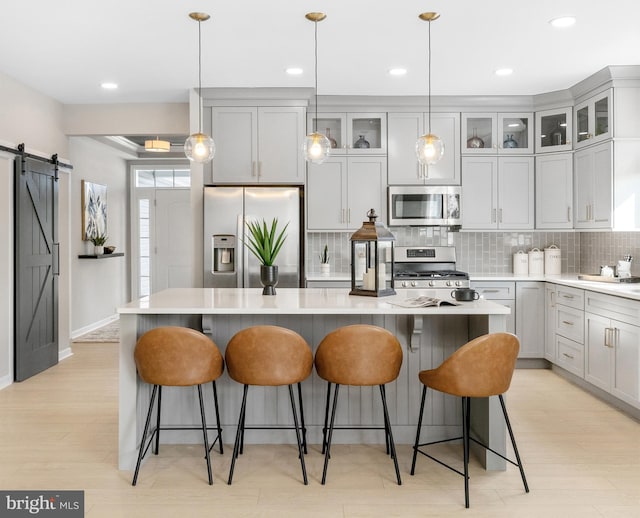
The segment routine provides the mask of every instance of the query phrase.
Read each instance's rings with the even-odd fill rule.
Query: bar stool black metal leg
[[[218,435],[219,447],[219,453],[223,455],[223,440],[221,423],[220,418],[218,400],[216,383],[215,380],[212,382],[214,401],[215,410],[216,418]]]
[[[235,462],[238,456],[238,452],[240,444],[240,440],[242,433],[242,425],[246,408],[246,404],[248,388],[248,385],[244,385],[243,396],[236,434],[229,475],[228,480],[228,484],[231,485],[234,471]]]
[[[143,433],[136,465],[133,479],[132,484],[134,487],[137,483],[137,480],[140,466],[142,459],[146,451],[145,445],[150,423],[154,403],[158,388],[158,385],[154,385],[152,392],[151,399]]]
[[[385,393],[384,386],[380,384],[380,390],[383,407],[384,416],[386,425],[388,428],[388,437],[391,454],[393,460],[396,473],[397,481],[398,485],[402,484],[400,475],[393,437],[391,427]]]
[[[300,412],[300,417],[302,433],[302,441],[304,453],[307,454],[308,452],[307,447],[306,432],[306,428],[304,418],[301,383],[298,383],[297,386],[298,392],[298,396]]]
[[[326,481],[326,476],[330,454],[330,450],[332,438],[333,429],[335,420],[336,409],[339,390],[340,385],[336,383],[334,391],[333,403],[330,422],[326,444],[324,464],[322,479],[321,483],[324,485]]]
[[[499,401],[500,401],[508,432],[510,437],[517,463],[525,489],[525,492],[529,493],[529,488],[526,479],[520,456],[517,448],[515,439],[510,422],[504,401],[503,395],[499,395]]]
[[[426,387],[427,386],[423,385],[420,410],[419,414],[419,418],[417,427],[416,438],[413,449],[413,456],[411,469],[410,474],[413,475],[415,474],[415,469],[419,444],[424,408],[426,397]]]
[[[462,397],[463,413],[463,440],[464,462],[464,473],[465,495],[465,507],[469,509],[469,477],[468,473],[469,453],[469,435],[470,413],[470,397]]]
[[[209,449],[207,429],[205,413],[204,404],[201,385],[197,385],[198,394],[200,407],[201,418],[206,460],[207,464],[209,486],[213,484],[210,456]]]
[[[386,418],[385,421],[385,437],[386,455],[390,455],[391,451],[390,450],[389,438],[390,422],[388,422]],[[380,385],[381,390],[384,395],[384,396],[386,400],[386,391],[384,385]]]
[[[300,427],[298,421],[297,414],[295,406],[295,400],[292,385],[288,385],[290,398],[292,409],[294,424],[295,429],[300,461],[303,475],[303,480],[305,485],[309,484],[308,483],[306,468],[304,458],[302,442]]]
[[[158,386],[157,414],[155,434],[156,434],[155,439],[155,454],[158,455],[159,451],[160,424],[161,422],[161,408],[162,390],[162,386]]]
[[[331,391],[331,387],[332,383],[328,381],[327,386],[327,392],[326,399],[325,412],[324,425],[322,430],[323,434],[323,438],[322,449],[321,453],[324,454],[326,450],[327,438],[327,428],[329,417],[330,397]]]
[[[241,426],[241,434],[240,445],[239,454],[243,454],[244,446],[245,432],[246,416],[246,412],[245,412],[242,417]]]

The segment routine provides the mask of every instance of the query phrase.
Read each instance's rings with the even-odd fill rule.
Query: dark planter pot
[[[260,281],[263,287],[262,295],[276,295],[275,287],[278,282],[278,267],[274,265],[269,266],[265,265],[260,265]]]

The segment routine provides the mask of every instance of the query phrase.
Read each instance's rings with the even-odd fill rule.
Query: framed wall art
[[[107,236],[107,186],[83,180],[81,188],[82,192],[81,200],[82,208],[82,240],[89,240],[93,237],[100,236]]]

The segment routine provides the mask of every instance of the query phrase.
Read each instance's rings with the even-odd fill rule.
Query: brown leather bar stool
[[[397,379],[403,359],[402,349],[396,337],[386,329],[371,325],[356,324],[339,328],[325,336],[319,345],[315,357],[315,365],[318,375],[328,382],[323,433],[323,452],[325,456],[322,481],[325,485],[333,432],[337,429],[384,429],[387,454],[391,455],[394,463],[398,485],[402,485],[389,417],[385,391],[385,384]],[[384,427],[335,427],[335,419],[339,389],[341,385],[360,386],[379,385],[384,415]],[[327,428],[332,383],[335,384],[330,422]]]
[[[469,507],[469,481],[468,469],[470,440],[474,442],[519,468],[525,490],[528,494],[529,489],[504,401],[503,394],[509,389],[519,349],[519,340],[515,335],[508,333],[494,333],[481,336],[469,342],[456,351],[436,369],[421,371],[418,376],[423,386],[422,397],[411,470],[411,476],[415,473],[417,454],[421,453],[464,477],[465,491],[465,508]],[[427,387],[435,390],[462,398],[463,418],[463,436],[444,440],[420,444],[419,441]],[[517,462],[511,460],[470,436],[470,397],[485,398],[498,396]],[[464,472],[459,471],[419,449],[432,444],[451,441],[463,439],[463,452]]]
[[[308,484],[304,455],[306,451],[306,438],[301,390],[301,382],[311,374],[313,363],[313,356],[309,346],[302,336],[292,330],[277,326],[267,325],[258,325],[240,331],[234,335],[228,343],[225,355],[229,376],[234,380],[244,385],[242,401],[228,481],[231,485],[234,472],[235,462],[244,445],[244,434],[246,429],[291,429],[291,427],[245,427],[247,395],[249,386],[288,386],[296,436],[304,483]],[[293,389],[294,384],[298,384],[298,394],[300,410],[300,426],[298,420]]]
[[[221,376],[224,368],[224,361],[222,355],[214,342],[198,331],[183,327],[167,326],[153,329],[145,333],[139,338],[134,351],[134,357],[139,377],[146,383],[153,385],[152,393],[132,484],[136,486],[141,461],[155,438],[155,454],[158,455],[160,430],[181,430],[202,429],[204,442],[209,484],[213,484],[210,456],[210,450],[217,441],[220,447],[220,453],[223,453],[222,436],[215,380]],[[162,386],[197,386],[201,417],[201,427],[188,426],[182,427],[160,427]],[[202,390],[202,384],[212,382],[217,427],[217,437],[209,448]],[[147,444],[147,440],[156,394],[158,398],[157,408],[156,425]]]

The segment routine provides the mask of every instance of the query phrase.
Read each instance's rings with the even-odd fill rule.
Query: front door
[[[55,166],[49,163],[17,156],[15,164],[15,381],[22,381],[58,363],[58,302],[59,246],[57,232],[58,181]]]

